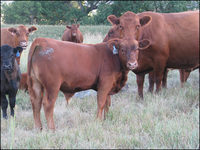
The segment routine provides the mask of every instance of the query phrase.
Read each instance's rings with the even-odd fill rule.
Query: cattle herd
[[[149,91],[153,92],[154,83],[156,83],[156,93],[160,91],[162,87],[167,88],[167,74],[170,69],[179,69],[180,75],[181,86],[186,82],[191,71],[199,68],[199,10],[195,11],[189,11],[177,13],[166,13],[144,12],[138,14],[128,11],[118,18],[114,15],[110,15],[106,18],[112,25],[102,43],[94,44],[83,44],[83,35],[79,29],[79,25],[74,24],[70,26],[67,26],[62,37],[62,41],[48,38],[36,38],[31,45],[28,56],[27,73],[21,73],[19,68],[21,55],[23,51],[27,47],[29,34],[37,30],[37,27],[33,26],[29,28],[23,25],[16,28],[1,28],[1,105],[3,113],[3,118],[7,118],[6,112],[8,105],[6,97],[8,94],[11,111],[11,116],[14,116],[14,109],[18,88],[29,91],[30,100],[32,105],[35,129],[42,130],[42,125],[40,117],[41,106],[43,106],[47,124],[49,129],[55,130],[55,126],[53,116],[54,107],[59,91],[63,93],[68,103],[70,99],[76,92],[92,89],[97,91],[97,118],[101,119],[106,118],[111,102],[111,95],[118,93],[125,85],[128,77],[128,72],[131,71],[137,75],[138,94],[143,100],[143,87],[145,74],[149,73]],[[104,110],[104,116],[101,115]]]

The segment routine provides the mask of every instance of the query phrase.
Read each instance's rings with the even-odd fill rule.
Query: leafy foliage
[[[146,11],[150,11],[163,13],[180,12],[184,11],[191,10],[199,9],[199,1],[114,1],[105,0],[101,1],[15,1],[9,4],[2,2],[1,5],[2,10],[1,10],[3,22],[7,24],[20,24],[18,23],[27,24],[45,24],[49,25],[72,24],[78,22],[82,24],[89,25],[110,24],[107,20],[107,16],[112,14],[119,17],[127,11],[131,11],[135,13],[138,13]]]

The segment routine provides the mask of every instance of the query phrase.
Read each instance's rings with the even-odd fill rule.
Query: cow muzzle
[[[73,33],[72,36],[76,36],[76,33]]]
[[[20,42],[20,46],[24,48],[22,49],[25,50],[27,48],[28,44],[28,42]]]
[[[3,68],[5,70],[11,70],[11,65],[4,65]]]
[[[138,62],[136,60],[134,63],[128,62],[127,64],[127,68],[131,70],[136,69],[138,66]]]

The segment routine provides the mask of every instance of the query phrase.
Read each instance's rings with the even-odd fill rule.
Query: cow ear
[[[119,40],[114,39],[116,40],[111,39],[113,40],[109,40],[107,45],[109,48],[109,49],[113,51],[113,54],[118,54],[119,48],[120,48],[119,45]]]
[[[143,16],[140,20],[140,22],[141,26],[145,26],[149,24],[151,22],[152,18],[151,16]]]
[[[119,18],[118,18],[114,15],[109,15],[107,18],[107,19],[113,26],[114,24],[118,25],[120,22]]]
[[[149,47],[151,43],[151,41],[147,39],[146,39],[139,41],[139,50],[143,50]]]
[[[20,46],[17,46],[17,47],[13,49],[14,54],[15,53],[19,52],[20,54],[23,50],[24,49]]]
[[[66,25],[66,28],[71,29],[71,26]]]
[[[37,29],[37,27],[33,26],[28,29],[29,33],[32,33],[36,31]]]
[[[16,35],[16,31],[17,31],[15,28],[11,27],[10,28],[9,27],[7,31],[13,35]]]
[[[77,28],[79,28],[79,24],[80,25],[78,22]]]

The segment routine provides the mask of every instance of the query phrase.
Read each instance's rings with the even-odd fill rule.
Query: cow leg
[[[144,79],[145,75],[136,75],[137,79],[138,91],[138,95],[141,96],[139,97],[143,99],[143,91]]]
[[[42,104],[43,94],[43,88],[39,82],[35,79],[33,83],[33,85],[31,88],[30,86],[28,87],[30,99],[32,105],[34,120],[35,129],[43,130],[42,129],[42,125],[40,117],[40,112]]]
[[[165,68],[162,81],[162,86],[163,88],[167,88],[167,75],[169,71],[167,68]]]
[[[191,71],[190,72],[186,71],[184,73],[184,82],[187,82],[187,80],[189,76]]]
[[[152,93],[154,89],[154,81],[155,83],[154,78],[154,71],[152,71],[148,74],[149,76],[148,75],[149,79],[149,90],[148,91]]]
[[[7,119],[7,112],[8,102],[6,96],[6,95],[1,93],[1,105],[3,113],[3,118]]]
[[[183,87],[184,81],[184,71],[185,73],[184,69],[179,69],[180,76],[181,86],[182,87]]]
[[[14,117],[14,110],[16,99],[16,92],[14,95],[13,93],[9,95],[9,101],[11,113],[11,116]]]
[[[49,87],[48,89],[45,89],[45,93],[44,100],[42,102],[45,114],[46,119],[47,121],[47,125],[49,129],[54,130],[55,130],[55,126],[53,118],[53,112],[55,103],[59,92],[59,88],[55,89],[57,88],[53,88]]]
[[[164,72],[164,68],[162,72],[161,68],[157,73],[155,70],[155,74],[156,88],[156,93],[158,93],[161,89],[161,85],[163,77]]]
[[[104,106],[104,119],[106,119],[106,117],[109,111],[109,108],[111,104],[111,96],[109,95],[108,94],[105,105]]]
[[[67,93],[63,92],[63,93],[65,96],[66,102],[67,100],[67,105],[71,104],[70,103],[71,97],[76,93]]]
[[[112,84],[107,82],[108,83],[99,84],[98,88],[97,99],[98,108],[97,115],[97,119],[98,117],[101,121],[102,119],[102,114],[103,108],[107,107],[106,108],[106,111],[108,111],[107,106],[105,106],[106,101],[108,96],[108,92],[110,91]],[[104,81],[110,81],[110,79],[108,80],[105,79]],[[109,103],[109,97],[108,99],[108,105]]]

